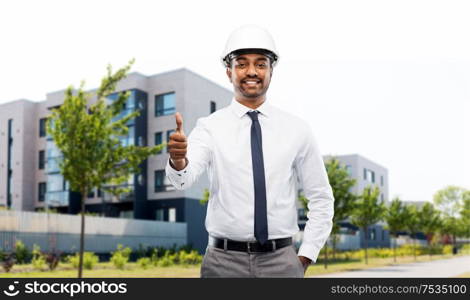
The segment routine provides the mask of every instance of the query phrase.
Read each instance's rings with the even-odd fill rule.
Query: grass
[[[117,270],[110,262],[98,263],[93,270],[83,270],[83,277],[88,278],[144,278],[179,278],[200,277],[200,265],[196,265],[184,266],[178,265],[167,267],[156,267],[152,266],[145,270],[141,268],[135,263],[128,263],[124,270]],[[391,265],[395,264],[392,258],[370,258],[367,266],[363,261],[359,260],[344,262],[329,263],[327,270],[322,263],[314,264],[309,267],[306,273],[306,277],[330,273],[342,272]],[[0,272],[0,278],[77,278],[77,271],[71,265],[62,263],[55,271],[37,271],[33,269],[31,264],[21,265],[15,265],[10,273]],[[418,256],[416,262],[412,256],[398,257],[396,264],[419,262],[425,262],[433,260],[453,258],[454,256],[450,255],[433,255],[431,259],[428,255]],[[464,273],[458,277],[470,277],[470,273]],[[456,256],[463,256],[461,254]]]

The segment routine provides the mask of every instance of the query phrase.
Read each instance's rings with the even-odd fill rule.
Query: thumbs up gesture
[[[170,155],[170,159],[173,168],[177,170],[181,170],[185,168],[187,163],[186,157],[187,149],[187,140],[183,130],[183,119],[180,113],[177,112],[175,115],[176,125],[176,131],[171,134],[169,138],[169,141],[167,146],[169,150]]]

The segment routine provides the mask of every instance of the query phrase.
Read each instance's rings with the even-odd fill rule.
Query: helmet
[[[256,25],[244,25],[232,32],[228,39],[224,50],[221,56],[221,60],[223,65],[227,67],[229,62],[228,57],[231,54],[236,51],[246,49],[254,49],[259,50],[266,52],[272,59],[273,67],[279,59],[279,54],[276,49],[274,41],[272,37],[269,32],[265,29]]]

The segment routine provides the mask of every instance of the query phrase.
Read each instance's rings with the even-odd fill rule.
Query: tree
[[[462,234],[463,237],[470,238],[470,190],[466,190],[463,195],[463,204],[461,208],[460,214]]]
[[[332,238],[333,259],[335,259],[336,249],[336,238],[340,228],[339,222],[348,218],[353,210],[355,201],[357,200],[357,196],[349,191],[356,183],[356,179],[351,178],[345,166],[341,165],[338,159],[332,158],[325,163],[329,181],[332,188],[335,201],[334,202],[334,212],[332,232]]]
[[[362,229],[363,229],[365,236],[365,261],[367,265],[368,263],[367,251],[368,245],[368,227],[371,225],[376,223],[382,219],[386,209],[384,203],[381,201],[379,201],[379,197],[380,191],[378,187],[367,186],[363,191],[352,212],[352,223]]]
[[[419,226],[426,236],[428,242],[429,252],[430,257],[432,254],[432,237],[437,231],[441,225],[441,221],[439,212],[434,207],[432,203],[428,202],[423,205],[418,214],[418,218]]]
[[[119,137],[126,137],[128,133],[127,122],[140,115],[138,111],[130,113],[121,118],[119,116],[129,96],[129,92],[120,93],[116,101],[112,101],[108,98],[115,90],[117,83],[125,77],[133,63],[133,59],[128,65],[113,73],[111,66],[108,66],[107,74],[102,80],[101,85],[96,94],[97,100],[93,105],[88,103],[92,96],[90,93],[84,91],[84,82],[82,82],[79,89],[75,92],[71,86],[66,90],[64,103],[58,108],[53,110],[52,115],[48,120],[47,131],[62,154],[62,159],[59,163],[60,172],[69,184],[72,191],[79,192],[81,196],[81,222],[78,278],[82,277],[84,243],[85,215],[85,201],[88,193],[95,188],[100,188],[116,196],[129,189],[118,187],[128,180],[130,176],[140,171],[139,166],[149,155],[156,154],[164,145],[149,147],[131,145],[123,146]]]
[[[395,238],[393,244],[394,262],[396,262],[396,240],[398,237],[398,232],[405,229],[405,223],[406,219],[405,213],[405,209],[400,199],[397,197],[392,200],[390,205],[386,211],[384,215],[384,219],[387,223],[387,227],[391,234]]]
[[[447,186],[446,188],[442,189],[435,193],[433,200],[436,207],[442,213],[443,221],[443,225],[441,229],[441,233],[449,235],[452,237],[452,242],[455,249],[456,245],[456,237],[461,234],[461,230],[459,225],[460,221],[459,219],[461,210],[464,203],[464,197],[468,197],[467,191],[463,188],[456,186]]]
[[[406,204],[404,213],[405,215],[405,226],[410,235],[413,239],[413,252],[414,258],[416,261],[416,235],[420,229],[420,224],[418,215],[419,213],[415,205],[407,205]]]

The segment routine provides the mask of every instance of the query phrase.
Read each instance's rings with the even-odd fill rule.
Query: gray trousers
[[[276,250],[272,252],[256,253],[251,253],[227,250],[216,248],[212,246],[208,246],[201,265],[201,278],[224,278],[233,277],[244,278],[267,277],[285,277],[304,278],[304,268],[296,253],[295,247],[291,245]]]

